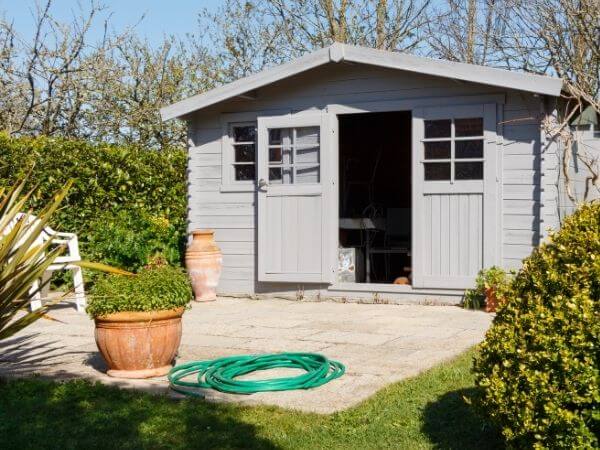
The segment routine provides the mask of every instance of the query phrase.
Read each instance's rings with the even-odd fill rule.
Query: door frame
[[[330,211],[329,220],[329,256],[331,273],[328,290],[337,291],[408,293],[415,292],[437,294],[455,294],[465,289],[448,286],[436,288],[421,288],[410,285],[400,285],[377,283],[339,283],[336,278],[337,268],[337,253],[339,241],[339,125],[338,115],[383,112],[408,111],[412,114],[415,109],[423,107],[440,106],[453,106],[483,104],[496,104],[496,149],[498,157],[495,166],[496,173],[493,194],[487,192],[488,187],[484,193],[484,201],[494,201],[495,220],[496,224],[494,254],[489,260],[492,265],[500,265],[502,258],[502,245],[501,204],[502,162],[501,153],[503,130],[502,121],[504,104],[506,103],[506,93],[495,94],[429,97],[403,100],[395,100],[360,102],[349,104],[328,104],[324,109],[329,123],[330,151],[329,163],[330,171],[330,186],[328,203]],[[412,146],[414,146],[414,132],[411,121]],[[414,198],[414,176],[412,182],[413,189],[411,194]],[[412,241],[413,247],[416,239],[413,232]],[[413,147],[410,152],[415,152]]]

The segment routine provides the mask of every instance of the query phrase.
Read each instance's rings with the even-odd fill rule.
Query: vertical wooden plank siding
[[[424,256],[424,277],[474,277],[483,265],[483,241],[482,237],[483,221],[483,194],[479,193],[473,194],[425,194],[425,219],[424,228],[429,237],[426,241]]]

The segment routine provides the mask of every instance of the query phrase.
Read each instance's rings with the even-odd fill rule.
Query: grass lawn
[[[35,379],[0,381],[0,447],[6,449],[43,448],[64,449],[114,448],[200,448],[204,449],[255,448],[273,449],[284,448],[344,448],[348,449],[387,448],[411,449],[416,448],[470,449],[503,447],[497,433],[476,416],[462,398],[474,392],[473,378],[470,372],[473,350],[452,361],[432,369],[416,377],[390,386],[353,409],[327,416],[293,412],[271,407],[241,407],[233,405],[214,404],[195,399],[181,401],[78,381],[58,383]]]

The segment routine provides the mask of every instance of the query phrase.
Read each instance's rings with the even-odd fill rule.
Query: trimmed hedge
[[[583,205],[563,222],[562,228],[528,258],[515,278],[502,294],[503,300],[493,324],[480,348],[474,367],[478,385],[484,389],[479,404],[499,427],[510,445],[520,448],[598,448],[600,429],[600,203]]]
[[[175,235],[166,236],[164,240],[184,242],[186,221],[186,151],[181,149],[153,150],[130,146],[118,146],[103,144],[91,144],[83,141],[44,137],[32,138],[11,138],[0,132],[0,186],[10,185],[33,167],[28,183],[29,187],[38,186],[38,193],[31,199],[30,206],[36,210],[47,204],[49,197],[70,179],[74,180],[73,186],[53,220],[53,225],[64,231],[76,232],[80,236],[82,253],[87,257],[91,255],[103,261],[102,249],[93,248],[95,233],[103,234],[101,217],[111,216],[117,218],[122,211],[143,221],[152,220],[166,223]],[[138,268],[125,266],[126,270]]]

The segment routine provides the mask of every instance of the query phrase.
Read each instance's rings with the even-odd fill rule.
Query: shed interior
[[[411,243],[412,239],[411,210],[412,184],[411,167],[411,111],[399,111],[395,112],[350,114],[339,116],[339,226],[338,282],[411,284]]]

